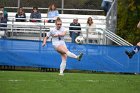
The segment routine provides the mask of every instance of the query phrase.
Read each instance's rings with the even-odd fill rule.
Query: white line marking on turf
[[[13,82],[23,81],[24,80],[7,80]]]
[[[61,80],[64,81],[68,82],[66,81],[71,82],[94,82],[92,83],[99,82],[117,82],[119,80]],[[33,81],[46,82],[53,82],[58,80],[54,79],[56,80],[20,80],[14,79],[16,80],[12,79],[8,79],[10,80],[0,80],[0,81],[4,81],[15,82],[20,82]],[[136,82],[140,82],[140,81],[134,81]],[[127,82],[130,82],[128,79]]]

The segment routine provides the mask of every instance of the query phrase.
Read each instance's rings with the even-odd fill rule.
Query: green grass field
[[[0,71],[0,93],[139,93],[140,91],[140,75],[131,75],[113,74],[99,74],[89,73],[91,74],[85,73],[65,73],[65,75],[64,76],[60,76],[59,77],[58,72],[38,72],[12,71]]]

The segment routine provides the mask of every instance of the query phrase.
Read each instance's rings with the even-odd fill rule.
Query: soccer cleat
[[[60,76],[64,76],[64,74],[63,73],[59,73]]]
[[[126,54],[129,58],[130,60],[133,56],[132,52],[125,51]]]
[[[83,55],[83,53],[80,53],[80,54],[77,59],[79,61],[80,61]]]

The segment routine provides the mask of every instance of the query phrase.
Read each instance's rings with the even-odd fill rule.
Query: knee
[[[64,62],[65,60],[65,63],[67,59],[67,55],[65,55],[63,59]]]

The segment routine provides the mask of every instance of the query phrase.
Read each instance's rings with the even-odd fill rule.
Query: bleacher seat
[[[85,38],[86,34],[86,25],[88,17],[92,17],[93,19],[93,21],[96,26],[96,28],[106,28],[106,25],[105,16],[97,15],[85,15],[69,14],[61,14],[59,15],[62,20],[63,24],[62,25],[68,30],[67,33],[66,39],[69,41],[70,41],[69,32],[69,27],[71,22],[73,22],[73,18],[76,18],[74,17],[78,18],[78,22],[81,24],[81,28],[82,34]],[[14,12],[8,12],[8,20],[9,20],[7,24],[8,24],[8,29],[12,29],[11,28],[11,26],[17,27],[20,28],[20,27],[23,28],[29,28],[33,29],[30,27],[34,27],[39,30],[38,32],[36,31],[37,33],[41,30],[40,29],[39,27],[41,26],[43,27],[44,25],[49,28],[51,28],[55,26],[55,24],[53,23],[46,23],[48,22],[43,20],[48,20],[47,15],[48,14],[44,13],[41,14],[42,18],[42,20],[41,18],[42,22],[38,23],[29,22],[30,17],[30,13],[26,13],[26,16],[27,22],[15,22],[15,17],[16,13]],[[95,36],[89,35],[89,38],[93,39],[97,39],[98,37],[99,36]],[[25,33],[25,30],[23,30],[21,31],[20,29],[20,32],[24,31]],[[97,32],[99,31],[97,30],[96,30]],[[12,30],[8,30],[10,31]],[[27,30],[26,32],[28,32]]]

